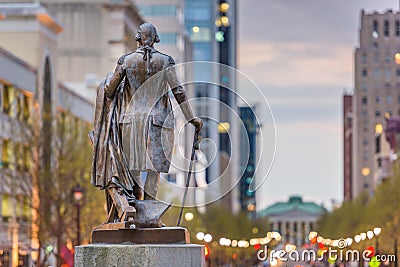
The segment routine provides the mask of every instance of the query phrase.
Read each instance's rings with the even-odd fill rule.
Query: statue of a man
[[[151,200],[155,198],[158,190],[161,171],[166,174],[169,170],[174,138],[174,122],[172,112],[172,107],[168,92],[170,87],[187,121],[195,126],[198,131],[202,126],[201,119],[194,117],[183,88],[177,77],[173,58],[156,50],[153,45],[160,41],[155,27],[149,23],[145,23],[140,26],[135,39],[139,44],[139,48],[135,51],[120,58],[113,74],[108,76],[101,85],[98,92],[96,103],[94,140],[94,152],[92,174],[92,183],[106,191],[109,213],[113,204],[120,221],[125,221],[136,212],[133,206],[134,200],[142,198],[140,172],[148,172],[144,188],[144,200]]]

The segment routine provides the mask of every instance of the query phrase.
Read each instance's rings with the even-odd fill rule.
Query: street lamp
[[[71,193],[73,203],[74,203],[77,210],[76,226],[77,228],[77,245],[80,245],[80,239],[81,241],[80,234],[80,210],[84,203],[84,194],[85,190],[79,184],[72,188]]]

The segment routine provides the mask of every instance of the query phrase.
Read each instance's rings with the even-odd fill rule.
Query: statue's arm
[[[105,84],[104,91],[106,96],[110,98],[113,98],[115,94],[118,87],[123,79],[125,75],[125,69],[123,66],[125,55],[118,60],[118,61],[117,65],[111,78],[110,81]]]
[[[172,57],[169,57],[169,63],[167,71],[167,80],[170,87],[174,96],[178,103],[184,115],[186,120],[189,121],[193,120],[195,118],[193,114],[192,110],[189,104],[184,88],[182,87],[177,75],[174,65],[175,65],[175,63]]]

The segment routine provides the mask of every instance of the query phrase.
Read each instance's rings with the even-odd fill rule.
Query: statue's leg
[[[133,177],[135,181],[136,186],[133,189],[133,193],[136,199],[141,200],[143,195],[142,192],[142,185],[140,175],[140,171],[134,171],[130,170],[131,174]]]
[[[156,172],[148,172],[147,175],[145,184],[144,189],[144,199],[147,200],[154,200],[156,197],[159,187],[160,177],[160,173]]]
[[[114,205],[117,211],[119,220],[122,221],[127,221],[134,218],[136,211],[135,207],[129,206],[129,205],[128,201],[124,195],[120,193],[117,187],[112,187],[107,189],[109,194],[111,197]]]

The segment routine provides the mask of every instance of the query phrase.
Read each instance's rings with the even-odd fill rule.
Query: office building
[[[352,189],[352,169],[353,165],[352,161],[353,157],[352,158],[352,153],[353,145],[352,147],[353,137],[353,128],[352,124],[353,120],[353,95],[350,93],[345,93],[343,96],[343,147],[344,171],[343,175],[344,179],[343,183],[344,201],[348,201],[352,199],[353,192]]]
[[[59,34],[57,50],[58,56],[58,72],[59,81],[66,82],[85,82],[95,87],[104,78],[108,72],[114,71],[117,61],[121,55],[131,52],[137,48],[137,42],[133,39],[137,32],[138,26],[144,22],[137,9],[133,1],[91,0],[64,1],[62,0],[42,0],[41,3],[45,5],[47,9],[63,26],[64,30]]]
[[[196,0],[185,0],[185,24],[192,42],[193,56],[193,61],[210,61],[225,64],[216,67],[216,71],[211,73],[206,64],[199,64],[194,71],[194,80],[207,81],[216,81],[216,84],[206,83],[195,83],[196,101],[196,113],[203,117],[205,124],[202,134],[213,142],[205,143],[203,149],[208,159],[213,159],[206,171],[207,182],[215,186],[210,190],[208,198],[213,201],[223,196],[221,203],[235,213],[239,210],[239,188],[235,186],[239,179],[239,144],[238,140],[239,134],[236,121],[238,114],[235,94],[231,90],[235,91],[236,85],[235,73],[227,66],[236,67],[236,1],[230,1],[208,0],[204,1]]]
[[[0,172],[2,183],[0,195],[2,203],[1,217],[2,219],[0,233],[2,235],[0,248],[3,252],[1,259],[3,266],[29,266],[33,265],[29,258],[34,258],[34,249],[39,249],[38,245],[37,232],[31,231],[35,226],[37,216],[36,207],[38,196],[34,186],[35,180],[30,168],[32,164],[30,135],[33,122],[38,123],[36,115],[40,117],[40,126],[42,130],[47,128],[47,134],[43,135],[43,146],[42,153],[46,154],[52,143],[49,129],[51,116],[56,110],[57,88],[56,52],[57,36],[63,29],[58,22],[54,20],[44,7],[36,3],[11,4],[0,4],[1,15],[0,24],[0,43],[2,57],[0,70],[2,111],[0,119],[1,132],[0,130],[2,163]],[[51,160],[50,153],[42,158],[43,168],[49,168]]]
[[[250,190],[250,185],[252,181],[255,177],[255,173],[257,161],[257,144],[258,126],[256,115],[256,106],[244,106],[239,108],[240,118],[244,125],[244,129],[241,129],[240,136],[240,151],[247,151],[250,153],[241,153],[240,160],[240,169],[243,173],[239,183],[240,202],[240,206],[241,210],[249,214],[251,218],[255,218],[256,214],[256,192]],[[248,146],[244,140],[248,139]]]
[[[389,10],[384,13],[375,12],[367,13],[362,9],[360,19],[359,44],[355,52],[355,82],[353,99],[352,104],[353,111],[352,134],[352,176],[351,183],[352,193],[347,199],[357,197],[362,191],[372,195],[376,186],[380,181],[377,178],[376,171],[377,171],[375,154],[376,144],[376,137],[380,128],[385,126],[385,118],[400,115],[400,13]]]

